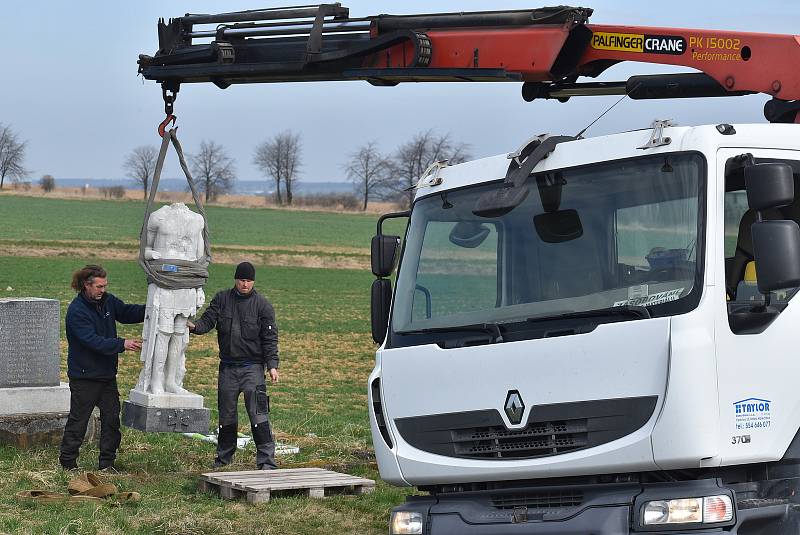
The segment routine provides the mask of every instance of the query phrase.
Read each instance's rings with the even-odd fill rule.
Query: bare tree
[[[385,187],[392,170],[392,161],[378,151],[376,142],[371,141],[361,147],[350,155],[350,161],[343,166],[348,177],[354,184],[356,192],[363,201],[361,210],[366,210],[369,198]]]
[[[448,160],[450,164],[460,163],[470,158],[467,144],[453,142],[448,134],[438,136],[431,129],[417,134],[411,141],[400,146],[394,157],[394,178],[387,186],[387,194],[396,200],[401,199],[409,206],[413,199],[413,188],[431,164],[443,160]]]
[[[123,165],[123,167],[130,177],[139,185],[143,188],[143,195],[146,200],[149,188],[153,177],[157,159],[158,149],[154,146],[146,145],[135,148],[127,157]]]
[[[234,162],[226,153],[225,148],[213,141],[204,141],[201,142],[199,153],[189,157],[192,174],[198,181],[198,187],[200,191],[205,192],[205,202],[216,200],[219,194],[226,193],[232,189],[235,178],[235,167]]]
[[[0,123],[0,190],[2,190],[5,179],[7,176],[14,181],[21,179],[28,171],[24,168],[23,164],[26,146],[26,142],[19,141],[17,135],[10,127]]]
[[[297,176],[300,168],[301,142],[300,135],[287,130],[256,147],[254,157],[254,163],[262,172],[266,176],[272,177],[276,187],[276,200],[279,205],[283,204],[283,197],[281,191],[281,184],[285,187],[287,205],[292,205],[294,187],[297,181]]]
[[[44,174],[39,180],[39,184],[42,190],[46,193],[52,192],[55,188],[55,180],[53,176],[48,174]]]

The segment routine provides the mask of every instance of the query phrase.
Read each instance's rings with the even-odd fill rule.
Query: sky
[[[155,128],[164,116],[160,86],[137,75],[137,54],[154,54],[157,48],[156,20],[188,13],[212,13],[281,6],[260,1],[144,0],[121,2],[94,0],[3,0],[3,30],[0,34],[0,123],[8,125],[28,144],[25,163],[34,181],[44,173],[63,178],[123,178],[125,156],[137,146],[160,143]],[[188,153],[196,150],[202,140],[215,140],[235,161],[239,180],[266,180],[252,163],[254,147],[288,128],[301,135],[303,152],[300,181],[345,181],[343,165],[358,147],[373,140],[388,155],[416,134],[429,129],[469,145],[469,152],[474,158],[510,152],[533,136],[543,133],[575,135],[619,97],[576,98],[563,105],[555,101],[523,102],[518,83],[402,84],[396,87],[376,87],[356,81],[341,82],[235,85],[223,91],[210,84],[184,84],[175,106],[181,142]],[[617,1],[587,0],[582,4],[595,10],[589,23],[718,29],[775,33],[799,33],[800,3],[796,0]],[[661,101],[624,101],[585,133],[592,136],[646,127],[655,119],[671,119],[681,125],[754,122],[764,122],[762,111],[765,95],[732,98]],[[357,0],[343,3],[353,16],[534,8],[549,4],[515,0],[407,0],[400,2]],[[609,69],[599,80],[623,80],[631,75],[673,71],[677,69],[639,64],[624,64]],[[181,176],[173,155],[165,167],[164,177]]]

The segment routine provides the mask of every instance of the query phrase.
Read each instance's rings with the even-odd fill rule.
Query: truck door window
[[[769,315],[758,310],[765,303],[764,295],[759,291],[757,281],[757,263],[754,259],[750,226],[756,221],[756,214],[749,209],[741,168],[735,168],[726,178],[726,191],[724,199],[724,243],[726,296],[729,325],[735,334],[756,334],[764,331],[797,292],[797,288],[776,291],[770,293],[770,303],[773,313]],[[767,220],[789,219],[799,223],[800,209],[800,197],[798,187],[800,180],[800,163],[794,161],[756,158],[757,164],[766,161],[787,163],[795,169],[795,202],[790,206],[762,211],[762,216]]]
[[[724,253],[726,259],[733,257],[735,253],[740,223],[744,214],[748,209],[747,196],[744,190],[726,192],[724,200]]]

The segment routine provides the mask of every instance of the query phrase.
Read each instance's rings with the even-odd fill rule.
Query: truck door
[[[800,152],[784,150],[723,149],[718,152],[718,176],[725,176],[725,189],[717,219],[717,228],[725,231],[717,233],[717,259],[724,258],[724,262],[717,262],[716,300],[720,311],[716,316],[716,343],[719,391],[721,464],[725,465],[780,460],[800,425],[800,398],[797,394],[797,378],[800,374],[800,361],[797,354],[797,331],[800,312],[796,289],[771,293],[771,303],[780,313],[771,320],[756,312],[765,301],[757,286],[757,263],[753,258],[750,228],[757,215],[749,209],[741,166],[736,165],[736,157],[744,153],[752,153],[757,163],[779,161],[792,165],[795,179],[795,200],[792,206],[762,212],[765,219],[787,219],[800,220]]]

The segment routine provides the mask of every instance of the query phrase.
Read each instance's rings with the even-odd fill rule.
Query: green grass
[[[13,196],[0,196],[0,239],[24,241],[49,240],[138,241],[145,206],[144,201],[74,200]],[[346,214],[261,208],[235,208],[208,206],[207,211],[211,242],[218,245],[277,246],[314,246],[360,248],[368,248],[370,238],[375,232],[376,216],[369,214]]]
[[[57,468],[57,445],[24,450],[0,446],[0,533],[300,533],[386,533],[389,509],[401,502],[409,490],[393,488],[380,481],[375,492],[364,496],[339,496],[321,500],[284,496],[257,506],[228,501],[198,490],[198,474],[207,471],[214,456],[214,445],[171,434],[148,434],[125,428],[118,460],[125,472],[107,477],[122,490],[137,490],[144,496],[141,504],[122,506],[24,503],[13,496],[19,490],[35,488],[65,492],[69,476]],[[274,303],[281,334],[281,382],[270,388],[272,421],[278,440],[301,446],[300,454],[277,458],[280,466],[323,466],[374,479],[380,479],[372,455],[367,409],[366,381],[374,362],[374,347],[369,336],[369,289],[373,276],[367,271],[267,266],[257,265],[257,287]],[[6,223],[0,230],[0,240],[19,240],[96,239],[127,240],[141,209],[141,203],[61,201],[0,197],[0,215]],[[295,240],[324,245],[327,238],[347,247],[368,239],[374,227],[374,217],[267,210],[240,210],[219,208],[209,212],[221,235],[247,246],[276,234],[288,246],[287,228],[300,227]],[[87,262],[87,258],[54,257],[48,258],[0,256],[0,297],[38,296],[59,299],[62,310],[62,379],[65,371],[66,345],[63,334],[63,314],[74,293],[68,286],[72,272]],[[187,355],[186,387],[205,396],[205,406],[211,409],[212,426],[216,426],[216,382],[218,358],[215,333],[192,338]],[[103,264],[109,272],[110,291],[127,302],[144,302],[147,286],[140,268],[134,261],[105,260],[100,246],[92,260]],[[136,354],[123,353],[120,357],[119,383],[122,400],[136,381],[141,365]],[[212,264],[206,292],[209,300],[215,291],[231,287],[233,266]],[[83,446],[79,463],[82,470],[95,469],[98,451],[94,443]],[[253,469],[255,453],[251,446],[237,453],[233,470]],[[141,326],[120,326],[120,336],[139,337]],[[239,430],[249,434],[249,422],[240,401]],[[235,231],[238,216],[249,222],[238,225],[250,229],[240,236]]]

